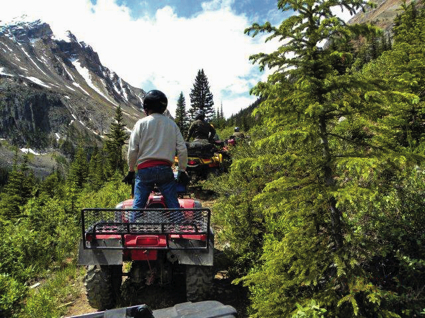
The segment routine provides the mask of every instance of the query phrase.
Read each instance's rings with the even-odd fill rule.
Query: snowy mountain
[[[141,89],[133,87],[115,73],[102,64],[97,53],[90,46],[80,41],[69,31],[62,38],[54,35],[49,25],[39,20],[34,22],[16,21],[6,23],[0,22],[0,139],[4,139],[20,147],[27,147],[44,151],[57,148],[75,147],[79,140],[83,140],[87,143],[95,142],[99,143],[107,132],[112,121],[116,108],[120,105],[123,111],[125,124],[131,129],[136,121],[144,116],[140,110],[145,92]]]

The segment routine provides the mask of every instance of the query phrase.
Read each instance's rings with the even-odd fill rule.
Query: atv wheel
[[[117,289],[119,290],[119,286],[115,286],[121,283],[121,266],[95,266],[92,265],[88,266],[87,273],[84,278],[84,282],[86,289],[87,298],[90,306],[99,310],[103,310],[113,308],[116,303]]]
[[[213,277],[212,272],[212,267],[208,266],[186,266],[186,291],[187,301],[199,301],[207,299],[210,293],[212,286]]]

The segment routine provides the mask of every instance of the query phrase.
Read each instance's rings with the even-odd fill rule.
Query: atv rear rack
[[[153,249],[196,250],[209,249],[210,234],[210,222],[211,210],[203,208],[177,209],[160,208],[130,209],[106,209],[94,208],[92,209],[83,209],[81,213],[82,224],[83,244],[84,249],[107,249],[130,250],[138,249],[146,250]],[[142,235],[145,236],[147,242],[151,239],[157,238],[156,244],[146,244],[142,246],[126,246],[125,242],[132,238]],[[121,244],[108,244],[109,240],[119,241]]]

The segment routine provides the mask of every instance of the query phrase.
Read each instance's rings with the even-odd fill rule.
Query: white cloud
[[[336,6],[337,7],[332,7],[331,11],[332,11],[333,15],[334,14],[345,22],[347,22],[353,17],[347,9],[345,8],[338,7]]]
[[[202,5],[204,11],[191,18],[178,17],[171,7],[167,6],[157,11],[154,17],[143,16],[137,19],[131,16],[129,8],[123,5],[117,5],[114,0],[100,0],[94,5],[88,0],[16,0],[1,7],[0,20],[7,19],[25,14],[33,18],[40,18],[51,25],[54,33],[62,34],[66,30],[71,30],[79,40],[91,45],[99,54],[102,63],[134,86],[146,89],[149,82],[154,87],[165,92],[169,99],[169,110],[174,113],[177,99],[181,91],[185,94],[187,109],[190,104],[189,94],[198,70],[203,68],[208,78],[216,106],[222,102],[225,115],[228,116],[251,104],[256,99],[248,94],[253,82],[260,80],[260,74],[252,71],[259,66],[252,65],[248,58],[252,54],[265,51],[266,47],[263,40],[258,37],[253,39],[242,32],[251,24],[245,16],[235,14],[231,9],[232,0],[214,0]],[[230,91],[235,93],[229,97],[225,91]],[[240,97],[244,92],[246,97]]]

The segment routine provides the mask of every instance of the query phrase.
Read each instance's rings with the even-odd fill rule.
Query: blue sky
[[[154,16],[157,10],[164,8],[166,6],[170,6],[179,17],[189,18],[195,16],[203,11],[202,6],[203,3],[213,1],[189,0],[117,0],[117,4],[126,6],[130,8],[131,14],[135,19],[145,15]],[[277,7],[277,0],[238,0],[233,2],[231,6],[236,14],[244,14],[252,21],[260,22],[260,23],[264,22],[270,18]],[[95,5],[98,0],[91,0],[91,3]]]
[[[54,34],[63,34],[68,29],[81,41],[91,45],[98,54],[102,63],[132,85],[146,90],[159,89],[165,92],[169,100],[169,109],[173,115],[178,97],[182,91],[186,99],[187,110],[190,106],[190,92],[199,69],[203,69],[208,78],[215,105],[223,108],[226,118],[253,103],[257,97],[249,95],[250,90],[258,81],[266,79],[267,74],[259,71],[257,65],[252,65],[248,56],[261,52],[271,52],[279,46],[279,42],[264,43],[264,37],[252,38],[244,34],[244,29],[256,22],[262,23],[269,21],[276,25],[288,16],[288,12],[277,11],[277,0],[71,0],[14,0],[0,10],[0,20],[18,16],[25,14],[34,19],[40,18],[51,26]]]

